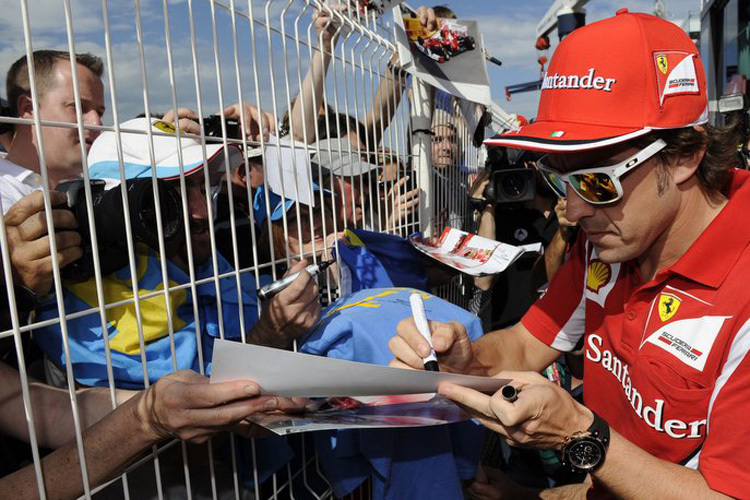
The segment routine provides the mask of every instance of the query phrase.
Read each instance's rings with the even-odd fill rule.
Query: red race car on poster
[[[469,50],[473,50],[476,46],[474,38],[469,35],[466,27],[457,23],[445,20],[441,20],[441,27],[434,35],[426,39],[418,37],[415,44],[417,49],[424,54],[439,63],[442,63],[457,55]]]

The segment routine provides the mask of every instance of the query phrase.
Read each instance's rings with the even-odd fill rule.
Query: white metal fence
[[[7,42],[3,64],[49,47],[63,51],[74,61],[76,52],[92,52],[104,59],[104,124],[87,121],[88,87],[71,62],[72,96],[73,121],[53,120],[38,112],[27,118],[1,117],[0,122],[34,129],[48,227],[54,227],[50,189],[57,158],[49,155],[55,145],[50,132],[65,131],[80,154],[93,269],[85,297],[70,311],[70,282],[56,261],[52,266],[53,281],[46,312],[27,319],[19,314],[5,223],[0,220],[0,242],[10,313],[9,324],[0,337],[11,339],[17,360],[31,451],[40,497],[46,498],[34,415],[44,409],[35,405],[29,372],[67,388],[86,499],[101,491],[111,497],[156,498],[323,498],[332,494],[317,466],[310,440],[296,439],[297,457],[263,482],[257,467],[246,474],[240,469],[246,443],[234,438],[215,440],[197,449],[177,440],[155,448],[106,486],[89,485],[82,430],[89,424],[77,390],[86,384],[73,359],[81,354],[69,339],[81,322],[101,332],[102,346],[94,354],[106,372],[99,384],[106,387],[112,409],[117,406],[123,374],[113,368],[113,332],[113,318],[122,313],[132,318],[134,344],[124,350],[139,353],[143,378],[125,386],[146,387],[153,383],[147,351],[154,339],[167,339],[166,371],[181,367],[178,333],[186,326],[170,305],[180,303],[191,309],[198,369],[204,371],[201,296],[208,288],[216,299],[217,336],[224,339],[226,324],[238,324],[240,340],[248,341],[245,296],[237,292],[236,321],[223,317],[226,282],[241,290],[247,277],[260,284],[263,274],[275,280],[282,269],[301,257],[316,262],[329,259],[342,230],[356,226],[405,236],[417,230],[436,236],[444,225],[469,229],[470,215],[465,194],[480,157],[454,99],[394,70],[394,26],[387,12],[380,16],[358,1],[344,8],[314,0],[113,2],[20,0],[9,5],[5,15],[18,39]],[[207,148],[220,143],[221,177],[203,168],[203,181],[215,200],[205,205],[208,238],[199,249],[191,229],[189,166],[179,147],[177,184],[183,242],[185,283],[175,283],[168,259],[147,259],[134,241],[132,200],[123,189],[120,196],[125,224],[126,260],[118,285],[130,290],[114,294],[101,260],[97,237],[105,228],[97,225],[97,192],[91,188],[87,144],[91,131],[114,134],[115,179],[124,184],[129,175],[124,165],[132,136],[145,141],[147,164],[159,162],[160,141],[193,137],[202,148],[202,164],[211,160]],[[209,115],[240,101],[264,110],[277,136],[286,132],[287,142],[269,143],[269,137],[230,136],[227,120],[220,120],[217,139],[189,133],[186,122],[176,121],[174,131],[137,130],[122,124],[142,113],[149,120],[188,107],[203,131]],[[379,167],[377,175],[343,175],[344,188],[306,160],[326,154],[365,160]],[[27,363],[25,345],[43,329],[59,331],[60,354]],[[156,223],[156,248],[148,255],[169,255],[170,220],[164,220],[164,195],[156,188],[152,210]],[[315,209],[297,202],[273,221],[274,201],[268,186],[278,176],[282,198],[300,198],[306,190],[316,198]],[[31,70],[29,98],[36,111],[50,98]],[[328,304],[338,296],[337,280],[330,271],[321,281],[321,300]],[[440,294],[465,307],[468,300],[460,283],[445,287]],[[231,165],[234,146],[247,153],[264,147],[263,165],[246,153],[238,164]],[[236,116],[242,130],[256,119],[254,108],[238,107]],[[155,284],[146,290],[140,282],[144,266],[154,265]],[[412,209],[406,187],[411,182],[421,189],[420,204]],[[156,336],[146,320],[160,310],[161,332]],[[346,138],[345,149],[320,142],[321,137]],[[323,190],[313,190],[312,181],[338,194],[332,201]],[[291,159],[270,165],[268,151]],[[159,186],[155,169],[145,175],[153,189]],[[323,16],[330,21],[316,29],[315,16]],[[258,458],[255,443],[249,444],[249,458]],[[201,274],[203,256],[213,272]],[[219,254],[233,265],[223,272]],[[49,239],[51,254],[57,254],[55,237]],[[265,182],[251,181],[258,174]]]

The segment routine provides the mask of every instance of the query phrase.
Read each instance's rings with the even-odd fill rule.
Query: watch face
[[[590,438],[581,438],[581,439],[571,443],[567,446],[565,451],[568,463],[578,469],[589,470],[593,469],[603,460],[605,452],[603,445],[598,440]]]

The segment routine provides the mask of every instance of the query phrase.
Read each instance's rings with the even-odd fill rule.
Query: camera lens
[[[527,185],[526,178],[518,173],[513,172],[507,174],[502,178],[501,185],[502,190],[506,197],[512,199],[523,197],[527,190]]]
[[[158,236],[156,208],[151,179],[136,179],[128,181],[128,196],[131,209],[131,218],[133,234],[136,241],[141,241],[154,248],[158,248]],[[180,198],[178,193],[163,181],[157,181],[162,219],[164,240],[167,244],[172,238],[181,236],[181,231],[183,222]]]

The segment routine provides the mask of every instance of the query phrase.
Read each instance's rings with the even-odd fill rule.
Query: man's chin
[[[601,261],[608,264],[612,264],[624,262],[635,258],[635,256],[631,256],[627,248],[623,247],[602,246],[592,243],[596,252],[596,258]]]

